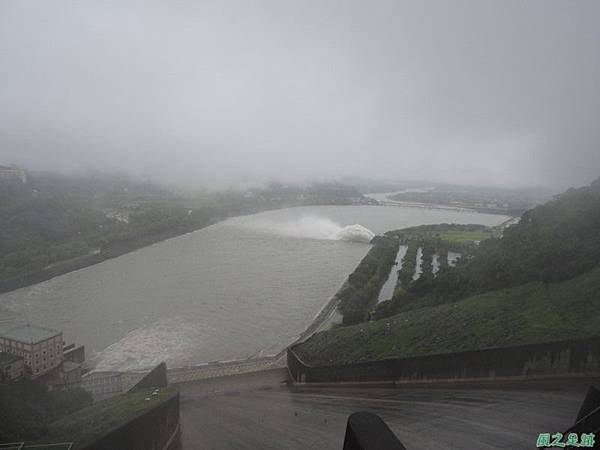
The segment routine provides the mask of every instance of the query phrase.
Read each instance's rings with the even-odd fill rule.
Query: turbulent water
[[[322,206],[284,209],[230,219],[214,225],[54,279],[0,296],[0,323],[28,322],[63,330],[66,342],[74,341],[86,346],[87,356],[98,369],[143,369],[166,359],[170,367],[275,353],[294,340],[309,324],[369,249],[368,242],[374,233],[421,224],[443,223],[477,223],[492,225],[502,223],[507,217],[467,212],[413,208],[364,206]]]
[[[371,230],[359,224],[356,224],[343,226],[337,223],[330,218],[308,214],[300,217],[291,217],[283,218],[278,216],[274,217],[269,213],[259,216],[254,220],[247,221],[247,220],[236,221],[236,223],[244,227],[260,232],[268,232],[278,235],[299,238],[304,238],[322,240],[341,240],[345,241],[369,243],[375,235]]]

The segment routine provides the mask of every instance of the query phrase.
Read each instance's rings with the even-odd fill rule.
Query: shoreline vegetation
[[[35,173],[22,178],[0,181],[0,294],[31,285],[108,260],[162,241],[201,229],[228,218],[288,207],[315,205],[371,205],[377,202],[363,196],[352,187],[334,183],[316,183],[306,187],[288,186],[273,183],[264,188],[248,189],[244,191],[208,192],[191,195],[178,194],[164,187],[120,177],[79,178]]]
[[[124,255],[154,244],[204,228],[225,219],[213,219],[208,223],[197,226],[184,229],[174,229],[151,235],[141,235],[129,240],[110,243],[98,251],[94,251],[88,254],[74,257],[68,260],[58,261],[47,267],[35,272],[31,272],[0,280],[0,294],[8,292],[29,286],[78,270]]]
[[[539,281],[469,297],[456,303],[418,307],[406,310],[390,317],[346,327],[337,327],[322,333],[317,333],[293,349],[306,364],[317,366],[340,365],[385,359],[391,359],[443,353],[451,353],[489,348],[540,343],[597,336],[600,328],[600,267],[565,282],[545,284]]]
[[[350,326],[338,326],[315,334],[293,348],[301,359],[312,365],[335,365],[514,345],[538,343],[597,336],[600,329],[600,215],[600,178],[590,185],[577,189],[570,189],[547,203],[526,211],[518,222],[504,229],[477,226],[441,225],[415,227],[386,233],[386,237],[394,237],[409,245],[408,258],[399,274],[399,282],[392,299],[380,303],[368,315],[368,319]],[[417,277],[412,276],[416,257],[415,248],[421,248],[423,273]],[[450,264],[450,252],[461,254],[459,260]],[[438,272],[433,272],[433,258],[437,254]]]
[[[0,277],[0,293],[9,292],[112,259],[156,243],[204,228],[228,218],[282,208],[315,205],[379,205],[378,201],[362,194],[352,186],[335,183],[315,183],[307,187],[289,186],[273,183],[264,188],[184,195],[167,188],[147,182],[134,181],[122,176],[71,177],[42,173],[22,172],[27,176],[13,180],[0,180]],[[463,210],[458,205],[441,205],[445,208]]]
[[[413,227],[386,233],[382,236],[376,236],[372,242],[372,247],[358,265],[305,329],[288,347],[302,344],[313,337],[329,330],[344,330],[357,319],[359,324],[373,316],[385,302],[377,303],[378,294],[390,271],[395,269],[394,261],[400,244],[418,244],[417,237],[421,238],[441,234],[455,243],[448,246],[455,250],[464,250],[465,245],[469,246],[475,240],[500,233],[501,226],[491,228],[480,225],[441,224]],[[185,383],[209,378],[233,375],[249,372],[284,367],[287,347],[276,354],[259,357],[251,357],[230,361],[217,361],[195,366],[175,367],[168,369],[170,383]],[[331,317],[337,313],[342,313],[342,324],[331,323]],[[412,262],[410,276],[412,280],[415,264]],[[414,252],[416,257],[416,246]]]
[[[385,236],[375,236],[371,242],[372,247],[363,258],[354,271],[349,275],[346,285],[336,294],[340,299],[339,309],[343,317],[342,325],[349,325],[359,323],[368,319],[369,311],[377,304],[379,292],[389,276],[390,271],[394,266],[395,261],[399,248],[399,240],[393,237]]]
[[[439,235],[452,242],[447,245],[445,257],[449,248],[458,251],[462,251],[476,240],[499,235],[504,224],[492,228],[479,225],[440,224],[414,227],[389,232],[382,236],[376,236],[369,251],[336,292],[323,307],[308,326],[288,347],[296,346],[311,340],[313,336],[333,330],[343,330],[352,327],[330,322],[334,314],[341,314],[344,321],[344,306],[347,314],[346,325],[361,318],[360,323],[377,314],[389,301],[377,304],[378,294],[390,271],[395,269],[394,262],[399,246],[408,243],[409,247],[414,247],[413,254],[415,258],[419,242],[417,238],[422,239]],[[170,383],[185,383],[210,378],[234,375],[268,369],[285,367],[286,348],[276,354],[260,357],[251,357],[230,361],[217,361],[195,366],[175,367],[168,369]],[[404,267],[398,277],[413,277],[415,262],[407,263],[411,258],[407,251]],[[378,261],[381,255],[385,261]]]
[[[11,187],[4,180],[0,187],[0,197],[12,196],[26,200],[23,205],[8,201],[10,212],[32,206],[53,207],[60,203],[63,215],[80,225],[88,220],[92,225],[92,232],[77,232],[78,237],[74,239],[52,239],[50,246],[67,246],[67,253],[50,251],[55,256],[37,271],[29,271],[10,277],[0,277],[0,293],[32,285],[66,273],[96,264],[162,241],[204,228],[227,218],[281,208],[312,205],[376,205],[376,201],[361,194],[352,187],[336,184],[320,184],[302,188],[273,184],[261,189],[252,189],[241,192],[224,192],[185,197],[151,184],[138,184],[128,179],[119,179],[115,186],[115,178],[86,180],[39,174],[34,174],[25,182],[13,182]],[[375,251],[387,255],[383,264],[371,264],[378,258],[370,258],[352,278],[354,285],[347,280],[326,304],[293,344],[302,342],[331,322],[332,316],[345,309],[348,317],[354,314],[355,318],[345,319],[346,323],[359,322],[374,312],[373,308],[377,303],[377,294],[392,268],[400,239],[384,236],[376,239],[380,244],[374,244]],[[170,376],[183,380],[200,372],[217,374],[256,370],[267,367],[281,367],[286,349],[275,355],[224,362],[212,362],[205,365],[169,369]],[[6,225],[7,210],[6,203],[0,213],[0,225]],[[82,247],[78,245],[91,237],[97,241],[83,246],[85,253],[81,255]],[[371,282],[357,289],[365,273]],[[74,254],[71,258],[60,259],[56,256]],[[48,252],[49,246],[43,245],[39,250]],[[51,215],[45,219],[57,219]],[[0,275],[7,272],[0,269]],[[58,222],[66,217],[58,217]]]
[[[472,254],[477,244],[482,240],[501,236],[502,227],[488,227],[480,225],[440,224],[438,225],[425,225],[387,232],[381,236],[377,236],[371,241],[372,247],[348,278],[346,285],[336,294],[340,299],[339,310],[343,316],[342,325],[353,325],[392,314],[399,298],[404,296],[409,286],[425,285],[439,274],[447,271],[449,266],[448,253],[453,252],[467,258]],[[379,302],[379,294],[391,271],[396,269],[395,261],[400,245],[407,247],[397,274],[397,282],[392,299]],[[435,256],[439,264],[434,274],[433,262]]]

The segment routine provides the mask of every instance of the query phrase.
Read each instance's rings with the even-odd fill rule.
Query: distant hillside
[[[422,277],[415,282],[402,285],[403,289],[395,293],[389,313],[397,312],[422,305],[429,305],[457,301],[470,295],[523,284],[532,281],[552,282],[569,279],[594,267],[600,263],[600,182],[596,181],[592,185],[577,189],[571,189],[548,202],[525,212],[518,223],[505,229],[501,236],[497,234],[486,239],[463,255],[456,267],[442,267],[436,277]],[[393,232],[401,237],[406,234],[407,230]]]
[[[483,212],[519,216],[525,211],[551,198],[548,192],[543,189],[526,188],[514,189],[473,186],[447,185],[435,185],[425,190],[408,190],[389,196],[390,201],[411,202],[458,207],[472,209]]]
[[[381,303],[373,315],[381,320],[348,327],[342,327],[317,334],[299,347],[300,354],[310,362],[335,363],[430,353],[445,352],[600,335],[600,179],[589,186],[577,189],[571,189],[547,203],[526,212],[519,223],[506,229],[501,237],[491,237],[467,248],[456,267],[442,266],[436,276],[430,274],[413,281],[408,273],[399,272],[400,284],[391,301]],[[430,233],[440,227],[425,226],[386,234],[403,239],[419,239],[418,244],[426,250],[428,245],[439,245],[443,232]],[[409,247],[416,251],[415,241],[409,241]]]
[[[26,178],[8,177],[0,178],[0,280],[24,277],[29,274],[47,269],[61,262],[101,253],[109,248],[118,246],[124,249],[147,244],[147,240],[137,241],[141,237],[184,232],[207,224],[209,217],[204,211],[190,211],[174,202],[175,195],[167,190],[151,183],[133,181],[125,177],[115,176],[70,177],[44,173],[29,173]]]
[[[273,184],[265,188],[242,191],[208,192],[197,194],[183,194],[151,182],[135,180],[119,175],[68,176],[46,173],[30,173],[18,168],[0,167],[0,291],[12,289],[113,257],[146,245],[200,228],[227,217],[289,206],[325,204],[368,204],[372,201],[364,197],[354,188],[334,183],[313,184],[308,186],[288,186]]]
[[[0,181],[0,253],[4,255],[11,252],[17,251],[25,245],[41,245],[45,242],[59,242],[76,236],[80,234],[92,232],[106,221],[103,215],[100,211],[88,207],[84,201],[73,196],[68,196],[53,189],[49,189],[42,183],[37,184],[35,178],[27,183]]]
[[[519,223],[511,226],[505,230],[502,238],[484,240],[471,258],[464,261],[455,269],[439,275],[433,284],[432,289],[438,296],[449,295],[454,298],[470,294],[517,285],[536,280],[547,282],[569,279],[600,264],[600,179],[588,186],[577,189],[571,189],[548,202],[524,213]]]

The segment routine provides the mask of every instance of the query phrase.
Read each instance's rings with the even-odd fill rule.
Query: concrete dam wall
[[[586,376],[600,376],[600,337],[580,340],[573,340],[487,349],[454,353],[428,355],[401,359],[391,359],[336,366],[312,366],[303,362],[294,351],[294,346],[290,347],[287,352],[287,361],[290,374],[294,381],[304,383],[361,382],[423,383],[432,382],[454,382],[458,381],[551,378]]]

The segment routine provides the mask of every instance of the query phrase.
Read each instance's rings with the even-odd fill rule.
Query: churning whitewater
[[[372,240],[375,235],[372,231],[363,226],[358,224],[342,227],[337,233],[335,237],[339,240],[357,242],[363,242],[368,243]]]
[[[329,218],[309,215],[291,218],[275,218],[269,217],[247,222],[241,222],[242,226],[250,228],[254,231],[306,239],[335,240],[369,243],[375,235],[372,231],[361,225],[357,224],[342,226]]]
[[[64,340],[84,345],[92,363],[100,370],[142,370],[164,360],[170,368],[277,353],[296,339],[314,319],[315,315],[329,300],[367,252],[374,233],[379,234],[389,230],[430,223],[479,223],[495,226],[508,218],[469,212],[370,206],[317,206],[285,209],[232,218],[189,234],[170,239],[111,260],[54,278],[43,283],[0,295],[0,324],[31,321],[64,331]]]

